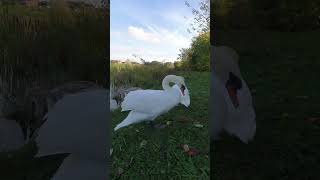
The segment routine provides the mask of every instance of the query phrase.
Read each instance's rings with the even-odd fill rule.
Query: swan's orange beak
[[[185,92],[185,86],[183,85],[181,85],[180,89],[183,96],[185,96],[184,90]]]

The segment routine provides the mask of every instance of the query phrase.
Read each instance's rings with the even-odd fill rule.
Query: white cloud
[[[171,46],[183,48],[181,47],[187,47],[190,43],[191,37],[187,37],[182,35],[179,31],[170,31],[164,28],[160,28],[150,25],[146,26],[150,32],[148,32],[144,29],[140,27],[130,26],[128,27],[128,31],[129,35],[138,40],[141,40],[146,42],[147,43],[163,44],[169,47]]]
[[[147,42],[158,43],[160,42],[160,40],[157,36],[157,35],[153,33],[145,32],[144,29],[138,27],[130,26],[129,25],[128,30],[129,35],[130,35],[138,40],[142,40]]]

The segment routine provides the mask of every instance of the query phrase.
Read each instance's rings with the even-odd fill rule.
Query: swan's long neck
[[[169,75],[165,77],[162,82],[162,86],[164,90],[169,90],[173,88],[168,84],[171,82],[176,83],[174,84],[178,84],[178,81],[176,76],[174,75]]]

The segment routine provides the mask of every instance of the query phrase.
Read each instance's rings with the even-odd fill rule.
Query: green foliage
[[[180,49],[179,59],[181,60],[181,64],[176,64],[177,67],[183,69],[187,69],[195,71],[209,71],[210,69],[210,32],[204,32],[206,33],[202,33],[197,36],[193,38],[192,43],[190,48],[186,48]]]

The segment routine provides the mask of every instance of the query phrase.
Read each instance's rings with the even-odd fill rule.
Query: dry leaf
[[[124,170],[120,167],[118,169],[118,175],[119,175],[123,174]]]
[[[140,143],[140,148],[141,148],[147,144],[147,142],[148,141],[144,140]]]
[[[191,147],[188,146],[190,145],[185,144],[180,146],[182,147],[182,148],[184,152],[185,153],[190,156],[194,156],[199,154],[201,152],[195,148]]]
[[[198,123],[193,125],[198,128],[202,128],[205,127],[201,124]]]
[[[198,150],[194,148],[190,148],[190,150],[186,153],[190,156],[194,156],[199,154],[199,150]]]
[[[185,145],[182,145],[182,147],[185,153],[186,152],[190,150],[190,149],[188,145],[187,144],[183,144]]]

